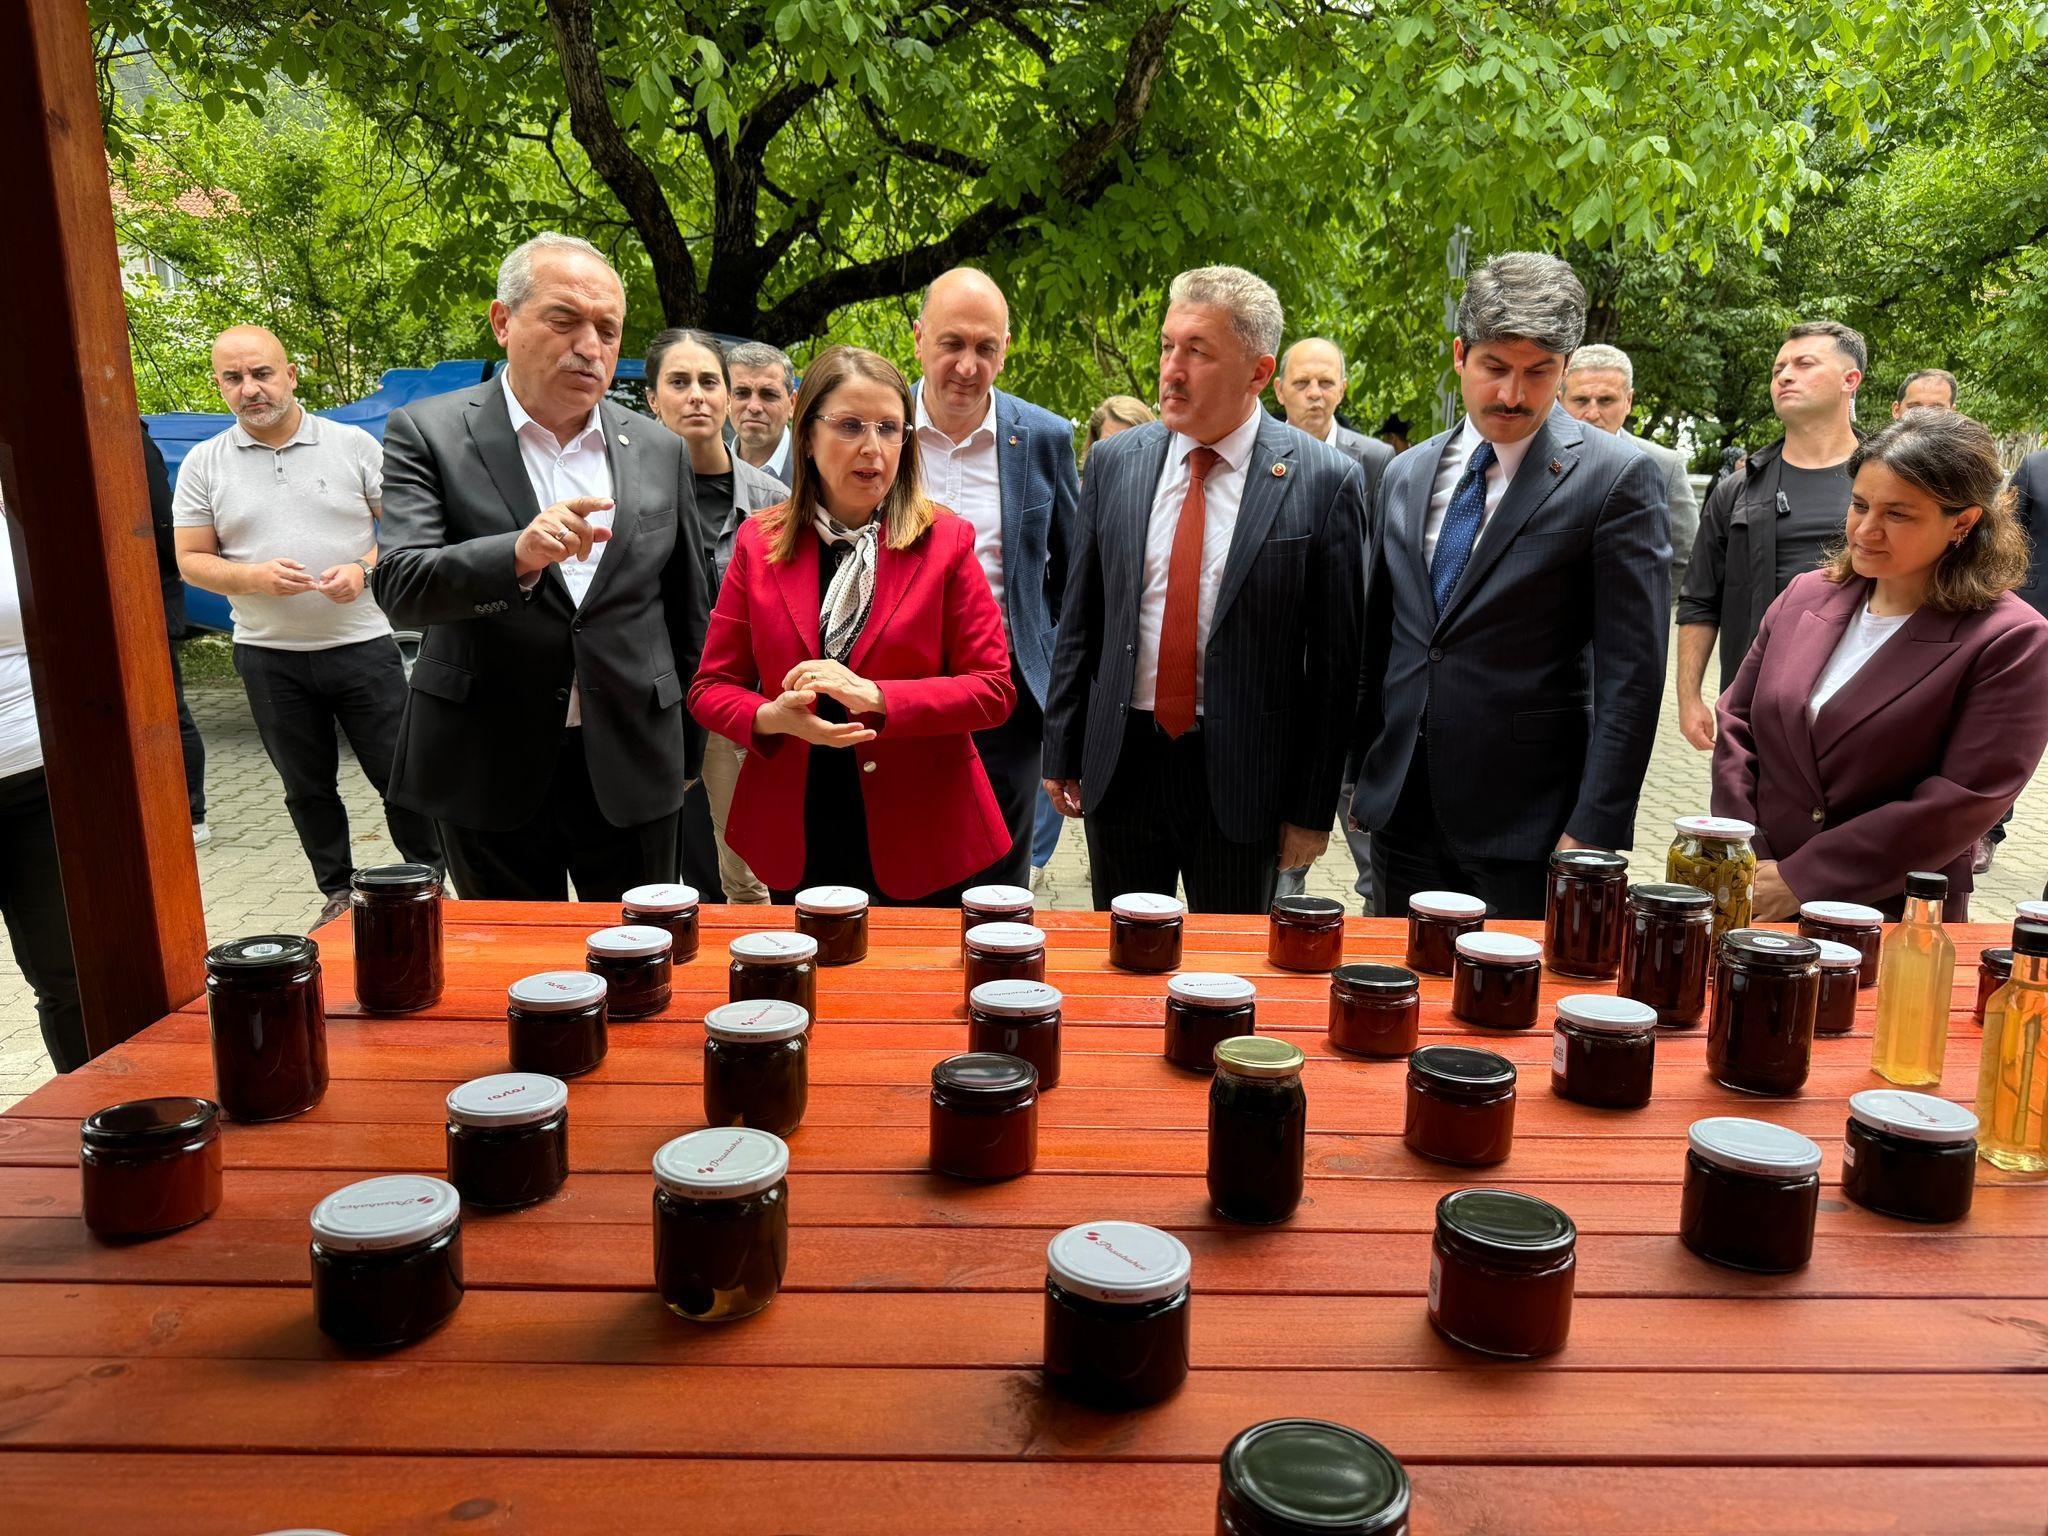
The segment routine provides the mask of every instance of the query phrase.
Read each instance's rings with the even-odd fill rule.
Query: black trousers
[[[194,826],[206,820],[205,776],[205,749],[203,739],[191,714],[184,690],[179,643],[174,639],[168,647],[179,727],[190,818]]]
[[[1218,913],[1264,913],[1269,910],[1277,877],[1278,825],[1257,842],[1238,842],[1225,835],[1214,814],[1206,768],[1206,742],[1199,726],[1174,741],[1159,730],[1149,712],[1131,710],[1113,781],[1099,806],[1085,818],[1094,906],[1105,910],[1114,896],[1139,890],[1170,894],[1182,883],[1191,911]]]
[[[974,742],[1012,839],[1009,851],[968,883],[1000,883],[1028,888],[1038,800],[1042,784],[1043,713],[1012,658],[1012,671],[1017,701],[1010,716],[1000,725],[974,734]]]
[[[0,779],[0,917],[4,919],[14,957],[35,996],[40,1031],[55,1071],[70,1072],[89,1059],[44,770],[37,768]]]
[[[1478,897],[1487,903],[1492,916],[1509,919],[1542,919],[1545,910],[1548,860],[1469,860],[1454,854],[1443,840],[1428,790],[1428,757],[1425,745],[1418,741],[1408,776],[1388,827],[1371,833],[1371,857],[1376,911],[1383,916],[1405,916],[1410,896],[1421,890],[1451,890]]]

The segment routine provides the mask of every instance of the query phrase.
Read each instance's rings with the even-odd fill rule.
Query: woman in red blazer
[[[1943,871],[1949,878],[1948,916],[1966,919],[1973,844],[1999,820],[2029,781],[2048,742],[2048,621],[2012,593],[2026,577],[2027,550],[1989,431],[1954,412],[1918,408],[1861,444],[1848,462],[1853,484],[1844,545],[1821,569],[1797,577],[1772,605],[1733,683],[1719,702],[1712,810],[1757,825],[1756,918],[1789,920],[1804,900],[1837,899],[1874,905],[1897,917],[1908,871]]]
[[[747,749],[727,826],[727,842],[783,902],[809,884],[846,884],[887,902],[951,904],[958,887],[1009,849],[1010,837],[971,736],[1006,719],[1015,695],[1003,621],[974,552],[972,527],[921,494],[909,385],[890,361],[862,349],[834,346],[809,366],[794,409],[791,499],[749,518],[738,534],[688,703],[701,724]]]

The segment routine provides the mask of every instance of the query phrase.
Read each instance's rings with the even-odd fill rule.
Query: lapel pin
[[[1272,476],[1277,479],[1281,479],[1285,477],[1287,473],[1286,464],[1276,462],[1272,467]]]
[[[1562,469],[1562,465],[1560,460],[1554,459],[1549,462],[1549,472],[1555,475],[1561,473]]]
[[[620,433],[617,439],[621,446],[630,446],[630,439],[624,434]]]
[[[1013,434],[1008,437],[1008,445],[1015,446],[1021,441],[1017,435]]]

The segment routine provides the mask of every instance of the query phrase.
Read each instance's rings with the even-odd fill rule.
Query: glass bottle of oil
[[[1948,884],[1946,876],[1936,873],[1915,872],[1907,875],[1903,918],[1885,937],[1881,946],[1872,1067],[1881,1076],[1901,1085],[1929,1085],[1939,1083],[1943,1069],[1953,981],[1954,947],[1941,922]]]
[[[2028,1172],[2048,1172],[2048,925],[2023,920],[2015,925],[2013,977],[1987,1003],[1977,1099],[1980,1156],[1999,1168]]]

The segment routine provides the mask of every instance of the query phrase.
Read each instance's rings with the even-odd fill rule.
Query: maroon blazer
[[[1768,609],[1757,637],[1717,708],[1719,732],[1713,760],[1713,812],[1754,822],[1758,858],[1777,860],[1782,879],[1797,898],[1857,901],[1898,912],[1908,871],[1941,871],[1950,878],[1948,916],[1963,921],[1972,884],[1971,845],[1994,826],[2027,784],[2048,745],[2048,620],[2010,592],[1982,613],[1950,614],[1923,607],[1880,647],[1809,723],[1807,699],[1873,584],[1859,578],[1835,585],[1817,570],[1797,577]]]

